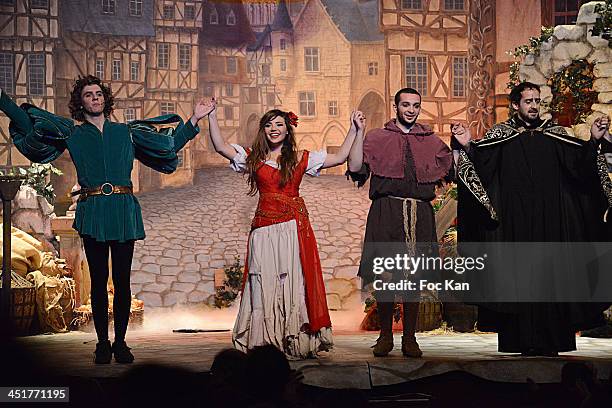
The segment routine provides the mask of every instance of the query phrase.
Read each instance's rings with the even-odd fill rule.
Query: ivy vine
[[[552,92],[553,98],[550,107],[551,112],[554,118],[558,120],[562,125],[567,126],[575,125],[579,123],[583,123],[592,112],[591,105],[597,101],[597,92],[593,90],[593,83],[595,78],[593,72],[594,65],[586,60],[582,59],[573,61],[571,64],[562,70],[553,74],[548,82]]]
[[[513,56],[515,60],[510,66],[510,82],[508,82],[507,87],[511,89],[516,85],[521,82],[519,76],[519,69],[520,65],[524,60],[526,56],[530,54],[535,55],[539,54],[542,44],[550,39],[553,35],[554,31],[553,27],[543,27],[542,25],[540,35],[536,37],[530,37],[528,44],[524,44],[517,47],[512,50],[507,52],[507,54]]]
[[[596,20],[591,30],[592,36],[598,36],[604,39],[608,40],[608,46],[612,49],[612,0],[605,0],[605,4],[597,4],[595,7],[594,12],[600,15]]]

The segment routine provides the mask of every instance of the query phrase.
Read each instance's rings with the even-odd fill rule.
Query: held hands
[[[593,123],[591,130],[591,137],[596,140],[600,140],[602,137],[606,137],[606,139],[610,139],[610,129],[609,131],[610,124],[610,120],[609,116],[603,116],[596,119]]]
[[[451,126],[451,133],[460,144],[464,147],[468,146],[471,139],[471,133],[468,127],[461,123],[452,123]]]
[[[365,114],[364,114],[360,111],[353,111],[350,116],[351,122],[351,128],[354,128],[359,131],[365,129],[366,123],[366,119]]]
[[[214,97],[210,99],[201,99],[195,106],[193,115],[197,121],[210,114],[216,110],[216,101]]]

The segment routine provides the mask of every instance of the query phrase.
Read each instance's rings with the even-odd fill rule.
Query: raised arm
[[[31,105],[20,107],[0,88],[0,110],[6,114],[11,121],[9,131],[14,144],[21,153],[33,162],[48,163],[59,157],[66,148],[65,140],[70,137],[74,126],[71,120],[60,117]],[[36,115],[29,115],[34,111]]]
[[[353,143],[350,149],[348,160],[348,171],[354,173],[360,171],[363,165],[363,146],[364,138],[365,120],[365,116],[363,125],[356,135]]]
[[[209,114],[213,108],[213,105],[211,101],[200,100],[194,107],[193,113],[189,120],[177,128],[173,136],[174,138],[174,148],[175,152],[179,152],[184,147],[186,143],[193,139],[200,131],[198,124],[199,120]]]
[[[331,154],[327,154],[325,161],[322,168],[327,168],[339,165],[345,162],[348,158],[358,134],[361,134],[361,139],[363,134],[365,126],[365,115],[359,111],[353,111],[350,118],[351,124],[349,130],[342,145],[337,153]]]
[[[233,147],[223,139],[217,119],[216,102],[213,97],[212,104],[213,102],[213,108],[209,115],[209,123],[210,135],[213,146],[215,151],[227,159],[230,160],[234,159],[237,153],[236,149]]]

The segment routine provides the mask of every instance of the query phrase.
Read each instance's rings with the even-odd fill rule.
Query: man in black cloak
[[[510,92],[510,101],[515,113],[508,121],[494,125],[481,140],[472,141],[469,129],[459,123],[452,127],[453,136],[460,146],[457,172],[459,180],[458,235],[459,242],[492,243],[500,242],[509,243],[539,242],[550,243],[608,241],[612,215],[605,214],[612,205],[612,182],[609,178],[605,158],[601,151],[604,140],[610,140],[608,117],[600,117],[591,127],[591,140],[583,141],[570,136],[563,127],[539,117],[540,87],[524,81]],[[479,303],[479,329],[498,331],[498,351],[530,355],[556,356],[558,352],[576,350],[575,331],[602,325],[605,305],[600,303],[556,302],[541,301],[505,302]],[[524,275],[537,269],[533,265],[531,270],[515,270],[507,282],[533,277]],[[541,276],[552,281],[545,283],[552,285],[554,268],[550,265]],[[570,270],[579,279],[587,279],[587,271]]]

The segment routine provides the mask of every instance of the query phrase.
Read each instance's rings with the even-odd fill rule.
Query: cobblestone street
[[[175,189],[167,189],[138,196],[142,208],[147,238],[137,243],[132,270],[132,289],[134,294],[145,302],[146,307],[173,306],[177,304],[212,304],[214,293],[214,272],[233,262],[236,255],[244,262],[250,224],[257,202],[257,197],[248,197],[246,178],[226,168],[209,168],[199,171],[193,186]],[[367,188],[358,189],[342,175],[324,175],[317,178],[305,177],[301,189],[317,239],[328,293],[328,304],[331,309],[340,309],[359,299],[358,280],[356,276],[369,202]]]

